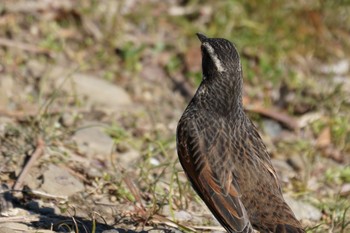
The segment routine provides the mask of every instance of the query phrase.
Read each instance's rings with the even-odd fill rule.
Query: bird
[[[271,161],[269,153],[255,126],[244,111],[242,100],[243,78],[240,56],[236,48],[230,41],[223,38],[210,38],[201,33],[196,33],[201,43],[202,65],[202,80],[196,92],[179,120],[176,131],[176,144],[179,160],[193,188],[225,230],[230,233],[250,233],[257,229],[260,233],[301,233],[305,232],[300,223],[296,218],[293,212],[283,198],[281,186]]]

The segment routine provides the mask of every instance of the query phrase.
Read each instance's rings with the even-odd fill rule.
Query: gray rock
[[[0,79],[0,106],[5,106],[9,103],[9,99],[13,96],[14,85],[13,78],[10,76],[1,76]]]
[[[42,87],[45,92],[52,92],[52,88],[70,93],[71,96],[77,96],[82,99],[86,100],[87,104],[91,105],[100,109],[116,111],[122,107],[130,105],[132,101],[128,93],[122,88],[99,77],[77,72],[74,68],[54,66],[48,68],[36,61],[30,61],[27,65],[30,70],[41,74],[45,72],[45,76],[53,82],[53,87],[51,86],[51,82],[45,82],[43,87]]]
[[[192,214],[188,212],[183,210],[175,211],[176,210],[171,211],[171,209],[169,205],[165,205],[162,210],[162,214],[167,217],[172,218],[173,215],[176,221],[184,222],[189,221],[192,223],[190,224],[195,224],[199,225],[203,224],[204,221],[207,221],[207,219],[205,219],[205,217],[197,215],[192,215]],[[216,222],[216,219],[215,220]]]
[[[284,196],[284,198],[293,211],[297,219],[301,220],[301,219],[305,220],[307,219],[313,221],[318,221],[321,219],[322,215],[321,211],[312,205],[311,204],[300,201],[298,201],[288,196]]]
[[[264,132],[272,138],[276,138],[277,137],[281,134],[282,130],[282,129],[281,125],[277,122],[272,120],[266,119],[264,119],[263,122],[263,128]]]
[[[0,232],[3,233],[23,232],[28,232],[29,228],[27,225],[21,223],[9,222],[7,223],[0,223]]]
[[[288,165],[286,161],[278,159],[272,159],[271,161],[273,166],[275,169],[278,177],[281,182],[288,183],[289,181],[289,177],[294,173],[292,168]]]
[[[343,90],[349,90],[350,88],[350,76],[348,75],[337,75],[333,77],[332,80],[334,83],[339,85],[340,84],[342,86]],[[345,100],[348,99],[347,97]]]
[[[16,233],[16,231],[8,227],[1,227],[0,225],[0,233]]]
[[[36,229],[29,232],[34,233],[57,233],[57,232],[45,229],[42,229],[38,230],[40,229]]]
[[[103,177],[103,173],[101,171],[94,167],[90,166],[91,167],[87,167],[86,166],[85,171],[88,177],[93,178],[101,178]]]
[[[157,231],[135,231],[127,229],[117,228],[119,229],[115,229],[105,230],[101,232],[103,233],[140,233],[155,232]]]
[[[131,104],[131,99],[128,93],[123,89],[117,86],[112,83],[100,78],[85,74],[81,73],[67,73],[66,69],[58,67],[54,67],[49,75],[55,82],[54,83],[55,88],[61,88],[63,90],[76,95],[80,97],[86,97],[88,102],[92,105],[99,107],[97,108],[105,107],[113,109],[117,109],[123,106]]]
[[[120,233],[122,232],[116,229],[112,229],[110,230],[105,230],[101,232],[103,233]]]
[[[0,137],[5,137],[6,130],[7,126],[12,125],[14,124],[14,120],[10,118],[6,117],[0,116]],[[1,103],[0,101],[0,105],[1,107]]]
[[[218,230],[214,230],[210,232],[213,233],[225,233],[227,231],[221,230],[223,231]]]
[[[73,126],[76,120],[76,115],[75,117],[72,113],[68,113],[67,112],[63,113],[60,119],[61,124],[66,127],[70,127]]]
[[[92,122],[88,123],[85,123],[81,129],[77,130],[73,136],[73,140],[77,143],[78,148],[78,152],[90,155],[99,154],[106,156],[110,154],[113,147],[114,143],[113,139],[107,135],[104,131],[104,127],[99,123]]]
[[[344,59],[345,60],[339,60],[337,63],[324,65],[319,66],[319,70],[323,73],[327,74],[331,73],[335,74],[340,75],[348,73],[350,65],[349,66],[349,61]]]
[[[41,187],[42,190],[49,194],[57,196],[63,196],[67,197],[84,190],[84,186],[82,182],[81,182],[71,175],[65,170],[55,165],[50,164],[52,165],[49,165],[48,169],[43,175],[44,179],[44,183]]]
[[[290,157],[287,160],[287,162],[294,170],[299,171],[305,170],[305,164],[301,156],[299,155],[294,155]]]
[[[130,167],[136,163],[140,157],[140,153],[137,150],[133,149],[129,149],[127,152],[118,154],[117,158],[120,163],[124,165],[122,166],[129,167]]]
[[[340,192],[341,197],[342,196],[346,196],[350,195],[350,183],[345,183],[347,184],[342,185]]]
[[[42,182],[38,177],[40,173],[41,172],[37,169],[32,169],[32,171],[28,174],[27,175],[24,180],[25,184],[31,189],[37,190],[35,189],[37,189],[41,186]]]
[[[181,211],[175,211],[174,216],[176,220],[181,221],[190,221],[192,219],[192,215],[189,213],[183,210],[179,210]]]
[[[70,79],[63,87],[63,89],[71,92],[75,92],[79,96],[86,96],[90,100],[93,105],[98,106],[104,106],[112,108],[117,108],[121,105],[129,105],[131,102],[130,96],[121,88],[105,80],[94,77],[89,75],[79,73],[77,74],[73,74]]]

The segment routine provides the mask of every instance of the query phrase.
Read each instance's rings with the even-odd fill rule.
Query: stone
[[[83,183],[71,175],[65,170],[64,169],[52,164],[50,164],[47,171],[45,171],[43,175],[44,179],[44,183],[42,184],[41,189],[45,192],[52,195],[57,196],[67,197],[79,192],[84,191],[84,187]]]
[[[97,122],[85,122],[80,129],[75,132],[72,139],[77,143],[79,153],[88,154],[89,156],[97,154],[102,154],[104,158],[111,153],[114,143],[113,139],[108,135],[104,131],[104,126]]]
[[[52,72],[48,75],[55,81],[54,84],[55,88],[60,88],[66,92],[71,93],[80,97],[85,97],[89,104],[95,106],[98,108],[105,107],[108,109],[118,109],[122,106],[131,105],[131,99],[129,95],[125,90],[118,86],[101,78],[86,74],[82,73],[67,73],[66,69],[59,67],[53,67]]]
[[[345,60],[340,60],[337,62],[333,64],[331,64],[323,65],[319,66],[319,70],[323,73],[328,74],[332,73],[333,74],[340,75],[348,73],[350,65],[348,60],[344,59]]]
[[[305,163],[300,155],[294,155],[292,156],[287,159],[287,163],[296,171],[304,171],[305,169]]]
[[[103,173],[101,171],[94,167],[91,166],[86,168],[85,167],[85,171],[88,177],[91,178],[101,178],[103,177]]]
[[[0,233],[16,233],[16,231],[8,227],[1,227],[0,225]]]
[[[66,127],[72,127],[76,121],[76,116],[71,113],[69,113],[65,112],[65,114],[64,112],[60,118],[60,121],[63,126]]]
[[[13,78],[10,76],[1,76],[0,79],[0,106],[6,106],[9,104],[10,100],[10,99],[13,95],[14,85]]]
[[[178,221],[188,221],[192,220],[192,215],[189,213],[183,210],[179,210],[181,211],[175,211],[174,214],[174,218]]]
[[[101,232],[103,233],[121,233],[122,231],[115,229],[109,229],[111,230],[105,230]]]
[[[278,177],[280,181],[284,183],[288,183],[290,177],[293,172],[293,169],[288,165],[286,161],[278,159],[271,159],[272,164],[276,171]]]
[[[343,184],[340,191],[340,195],[343,196],[349,196],[350,194],[350,183],[345,183],[347,184]]]
[[[65,85],[63,89],[71,92],[74,91],[79,96],[86,96],[90,100],[93,105],[100,106],[106,106],[112,108],[117,108],[123,105],[128,105],[131,103],[131,99],[129,95],[121,88],[105,80],[88,75],[79,73],[71,75],[72,80]]]
[[[263,128],[264,132],[272,138],[276,138],[277,137],[281,134],[282,130],[282,129],[281,125],[277,122],[269,119],[264,119],[263,122]]]
[[[321,219],[322,215],[321,211],[312,205],[308,203],[296,200],[288,196],[284,195],[284,198],[288,205],[290,206],[294,213],[297,219],[299,220],[304,219],[302,220],[307,219],[313,221],[319,221]]]
[[[137,150],[130,148],[129,150],[123,153],[118,153],[117,158],[120,163],[125,167],[132,167],[137,162],[140,157],[140,152],[137,151]]]
[[[3,233],[23,232],[28,232],[29,228],[26,224],[19,223],[13,222],[8,222],[6,223],[0,223],[0,232]]]
[[[53,92],[52,88],[65,91],[71,96],[77,96],[85,101],[91,107],[108,111],[118,111],[123,107],[128,106],[132,103],[131,98],[127,92],[122,88],[100,77],[78,72],[74,68],[55,66],[48,68],[36,61],[32,61],[27,64],[29,70],[34,71],[40,75],[45,72],[45,76],[51,81],[53,81],[53,87],[51,86],[51,82],[45,82],[42,88],[44,92]]]

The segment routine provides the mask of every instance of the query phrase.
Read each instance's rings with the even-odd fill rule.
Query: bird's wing
[[[245,130],[249,132],[250,132],[247,136],[245,143],[247,143],[246,147],[252,148],[253,152],[255,155],[254,157],[261,166],[261,169],[265,169],[267,172],[271,177],[271,181],[278,191],[279,192],[278,194],[282,195],[282,191],[277,176],[276,172],[271,162],[270,156],[268,151],[254,124],[249,120],[249,123],[244,127],[250,127]]]
[[[240,199],[239,187],[235,178],[231,164],[224,164],[230,161],[226,159],[232,156],[226,146],[230,144],[229,138],[225,135],[225,131],[217,121],[208,122],[201,122],[201,130],[198,129],[196,121],[180,122],[177,130],[177,145],[180,161],[194,188],[221,224],[225,227],[228,232],[253,232],[250,222],[245,209]]]

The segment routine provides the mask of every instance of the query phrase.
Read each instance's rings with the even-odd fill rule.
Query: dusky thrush
[[[278,233],[300,233],[304,231],[292,211],[283,198],[281,188],[267,150],[254,125],[244,112],[242,100],[242,88],[243,84],[242,69],[238,52],[234,45],[228,40],[220,38],[208,38],[199,32],[197,35],[201,43],[203,77],[200,85],[178,123],[177,132],[177,150],[180,162],[192,185],[195,190],[227,232],[253,232],[253,228],[263,233],[273,232]]]

